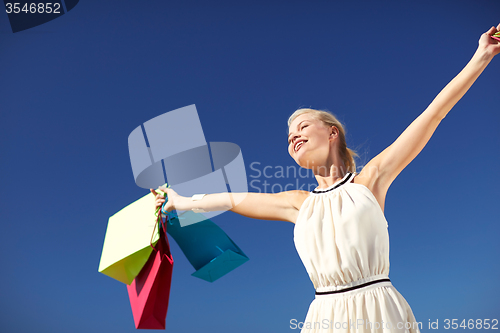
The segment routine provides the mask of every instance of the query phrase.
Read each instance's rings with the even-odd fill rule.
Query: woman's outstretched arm
[[[392,144],[366,164],[360,175],[377,192],[384,197],[391,183],[404,168],[417,156],[427,143],[441,121],[468,90],[493,58],[496,55],[500,53],[500,42],[490,37],[500,30],[500,23],[496,28],[492,27],[489,31],[481,35],[476,52],[465,67],[435,98],[422,114],[418,116]]]
[[[161,191],[167,193],[168,200],[165,206],[166,210],[170,211],[175,209],[180,210],[202,209],[207,212],[212,211],[225,211],[229,210],[244,216],[257,219],[286,221],[295,223],[300,205],[300,198],[303,191],[289,191],[277,193],[223,193],[207,194],[200,200],[194,200],[190,197],[184,197],[179,195],[171,188],[160,187]],[[165,200],[162,194],[158,194],[155,190],[151,189],[151,192],[156,195],[155,206],[156,208],[160,207]]]

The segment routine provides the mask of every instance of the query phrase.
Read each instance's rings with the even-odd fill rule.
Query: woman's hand
[[[478,43],[479,45],[478,49],[480,49],[488,55],[492,57],[500,53],[500,41],[497,40],[493,38],[491,38],[492,35],[499,31],[500,31],[500,23],[496,28],[491,26],[490,30],[481,35],[481,36]]]
[[[171,211],[175,209],[175,204],[178,199],[180,197],[173,189],[164,187],[165,186],[160,186],[157,191],[150,189],[151,193],[155,194],[155,210],[162,207],[163,203],[165,202],[165,198],[163,194],[164,193],[168,194],[167,195],[168,200],[165,206],[165,210],[167,211]]]

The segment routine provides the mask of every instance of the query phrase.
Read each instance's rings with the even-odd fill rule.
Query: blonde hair
[[[302,108],[297,110],[289,117],[288,122],[288,126],[289,128],[294,119],[303,114],[309,114],[315,119],[322,121],[325,125],[329,127],[334,126],[338,129],[339,133],[339,152],[344,164],[349,172],[356,172],[356,165],[354,157],[359,157],[355,150],[353,150],[347,147],[345,135],[346,131],[344,127],[335,115],[327,111],[313,109],[307,108]]]

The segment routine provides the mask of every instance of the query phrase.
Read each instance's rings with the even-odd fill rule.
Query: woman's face
[[[336,136],[336,127],[329,128],[321,121],[312,117],[310,114],[302,114],[294,119],[289,128],[288,145],[288,150],[291,157],[296,161],[298,165],[307,169],[311,169],[313,167],[325,162],[330,152],[330,143]],[[331,136],[332,131],[334,135]]]

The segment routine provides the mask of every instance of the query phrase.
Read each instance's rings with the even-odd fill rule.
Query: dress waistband
[[[391,283],[390,279],[385,275],[377,275],[355,281],[342,285],[334,287],[321,287],[317,288],[315,294],[318,295],[325,295],[342,293],[362,288],[366,287],[373,284],[386,282]]]

